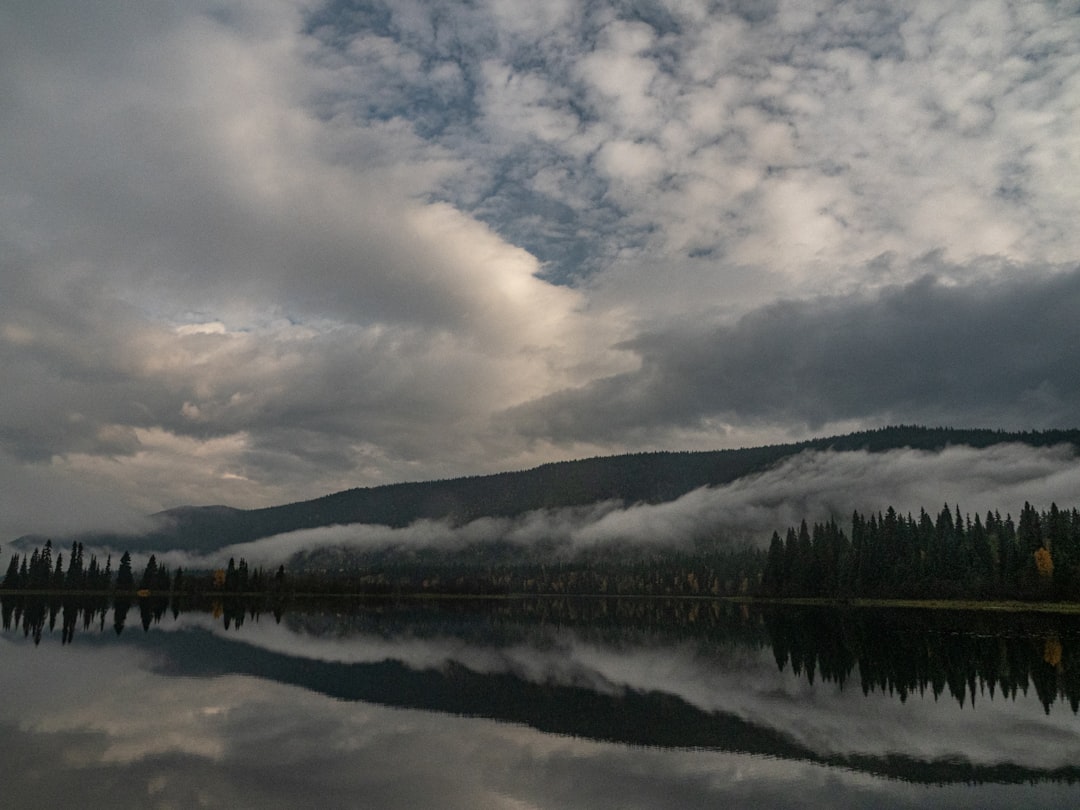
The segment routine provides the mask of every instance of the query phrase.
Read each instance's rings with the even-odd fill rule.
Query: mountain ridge
[[[248,510],[221,505],[176,507],[153,515],[160,527],[142,535],[84,534],[76,538],[90,545],[128,546],[153,551],[179,548],[200,552],[298,530],[354,523],[403,527],[421,519],[442,520],[457,526],[484,517],[511,517],[540,509],[580,506],[613,500],[625,503],[660,503],[674,500],[702,486],[719,486],[762,471],[806,450],[846,452],[855,451],[881,452],[900,449],[939,451],[949,446],[987,447],[1011,442],[1041,447],[1066,443],[1080,451],[1080,429],[1011,432],[991,429],[932,428],[900,425],[788,443],[736,449],[691,451],[656,451],[553,462],[524,470],[429,481],[395,483],[343,490],[308,500]],[[19,541],[38,540],[27,536]]]

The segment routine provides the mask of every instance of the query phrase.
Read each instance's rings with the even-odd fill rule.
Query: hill
[[[699,487],[721,485],[763,470],[806,450],[881,452],[903,448],[937,451],[953,444],[981,448],[1008,442],[1042,446],[1070,443],[1080,449],[1080,430],[1016,432],[899,426],[792,443],[731,450],[641,453],[546,464],[529,470],[445,480],[397,484],[346,490],[311,500],[247,511],[226,506],[179,507],[155,515],[161,528],[141,536],[87,535],[77,538],[90,545],[135,548],[149,551],[181,548],[201,552],[297,530],[352,523],[363,523],[402,527],[421,519],[445,520],[458,525],[483,517],[510,517],[537,509],[580,506],[610,500],[626,503],[657,503],[674,500]]]

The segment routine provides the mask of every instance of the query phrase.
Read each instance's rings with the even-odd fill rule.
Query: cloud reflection
[[[922,787],[818,765],[712,751],[641,748],[547,734],[514,724],[334,700],[306,690],[250,676],[176,677],[162,673],[158,656],[133,644],[34,647],[5,639],[0,642],[0,707],[5,717],[0,756],[5,765],[5,799],[15,806],[70,805],[73,797],[90,810],[128,805],[157,808],[189,807],[276,808],[303,806],[317,796],[321,807],[572,808],[703,808],[726,804],[763,807],[875,807],[954,806],[1009,807],[1032,797],[1029,787]],[[730,673],[707,673],[687,649],[629,650],[629,656],[565,639],[551,657],[570,652],[579,665],[603,672],[614,682],[647,689],[661,673],[675,691],[690,692],[694,681],[707,686],[716,701],[751,701],[772,715],[788,713],[811,697],[821,710],[837,697],[831,689],[816,698],[762,661],[737,679]],[[265,624],[248,624],[240,637],[248,644],[288,645],[288,633]],[[1050,783],[1039,787],[1039,801],[1060,806],[1073,789]],[[357,637],[337,646],[346,656],[360,658],[370,639]],[[970,726],[953,729],[952,739],[976,740],[983,730]],[[871,705],[856,724],[866,724],[883,705]],[[881,728],[897,725],[895,715],[877,719]],[[1041,718],[1031,725],[1032,737],[1047,725]],[[801,718],[809,725],[816,722],[812,711]],[[314,640],[301,640],[312,656]]]
[[[882,757],[897,755],[920,760],[959,759],[986,766],[1008,763],[1043,771],[1069,767],[1080,761],[1080,729],[1066,702],[1059,701],[1046,712],[1034,690],[992,700],[986,692],[963,706],[946,695],[938,698],[930,691],[908,695],[903,702],[882,690],[863,695],[857,683],[811,682],[788,667],[780,672],[771,649],[711,644],[703,648],[692,641],[662,641],[646,638],[601,642],[592,634],[566,628],[550,628],[533,633],[525,640],[504,645],[484,644],[445,634],[427,636],[337,632],[317,636],[294,624],[246,623],[241,633],[229,634],[207,617],[184,613],[180,626],[197,625],[235,643],[307,660],[368,665],[394,660],[415,671],[432,670],[447,672],[457,665],[479,674],[510,674],[530,684],[574,687],[612,696],[625,692],[672,695],[705,713],[722,713],[778,733],[785,739],[825,757],[859,754]]]

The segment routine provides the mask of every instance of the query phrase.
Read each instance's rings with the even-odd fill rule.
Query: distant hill
[[[787,444],[728,450],[641,453],[546,464],[529,470],[444,480],[352,489],[297,503],[246,511],[225,506],[180,507],[156,514],[161,529],[137,537],[95,534],[77,538],[88,544],[153,551],[179,548],[202,552],[296,530],[351,523],[364,523],[403,527],[419,519],[447,520],[460,525],[481,517],[509,517],[538,509],[587,505],[612,499],[629,504],[667,502],[703,486],[724,484],[767,469],[804,450],[865,451],[876,452],[905,448],[936,451],[951,445],[982,448],[1006,442],[1042,446],[1070,443],[1080,449],[1080,430],[1016,432],[899,426]]]

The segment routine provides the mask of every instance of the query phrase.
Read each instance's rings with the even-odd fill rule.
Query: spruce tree
[[[20,556],[13,553],[5,576],[1,587],[5,590],[14,590],[20,588],[19,573]]]
[[[52,575],[51,588],[58,590],[63,588],[64,584],[63,555],[62,553],[58,553],[56,559],[55,567]]]
[[[125,551],[121,558],[117,572],[116,583],[117,590],[126,591],[134,590],[134,580],[131,563],[131,558],[129,552]]]
[[[139,589],[150,589],[154,588],[157,582],[158,566],[155,555],[151,554],[143,573],[140,582]]]

